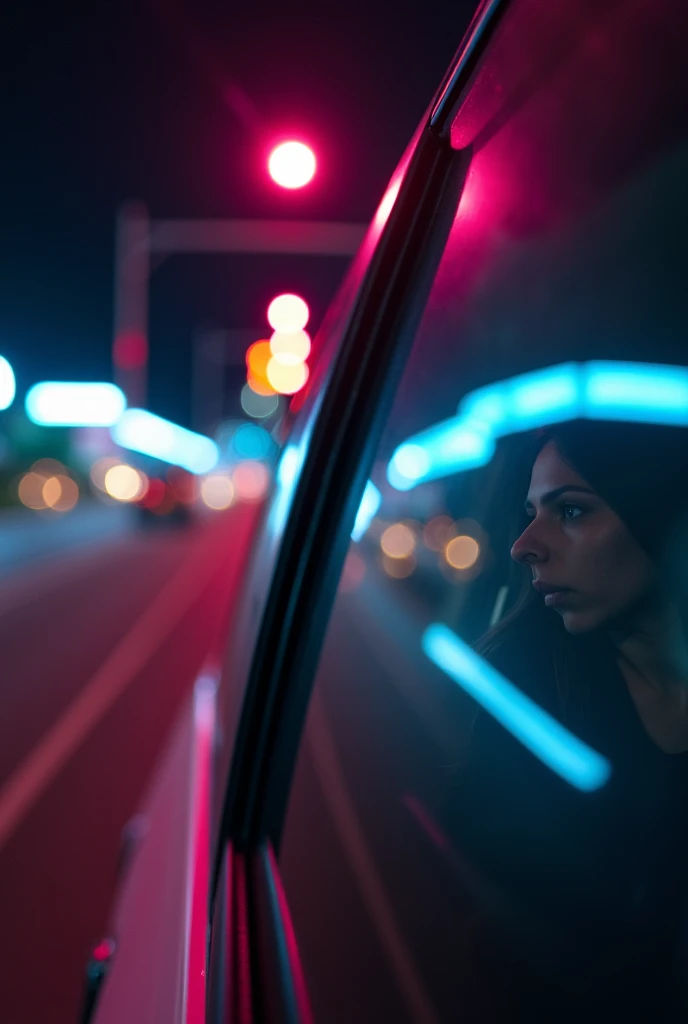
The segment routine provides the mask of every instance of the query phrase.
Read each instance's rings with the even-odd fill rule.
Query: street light
[[[268,160],[268,168],[270,175],[275,183],[286,189],[299,189],[308,184],[314,176],[316,169],[316,160],[313,151],[303,143],[295,140],[291,140],[280,144],[273,149]]]

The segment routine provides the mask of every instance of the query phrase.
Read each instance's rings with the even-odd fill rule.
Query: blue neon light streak
[[[584,365],[583,396],[586,415],[590,418],[630,421],[683,426],[688,426],[688,369],[674,366],[632,363],[623,363],[596,361]]]
[[[94,426],[111,427],[120,419],[126,407],[126,399],[122,390],[112,383],[64,382],[54,382],[46,381],[32,386],[25,396],[25,410],[29,419],[38,425],[51,426]]]
[[[436,623],[427,628],[422,638],[422,648],[427,657],[475,700],[545,765],[574,787],[587,792],[601,788],[611,777],[611,766],[608,760],[575,736],[476,653],[446,626]]]
[[[186,429],[142,409],[130,409],[125,412],[111,430],[112,439],[120,446],[183,468],[194,474],[202,474],[211,471],[219,460],[219,449],[215,442],[205,436]]]
[[[468,423],[460,417],[455,417],[414,436],[410,441],[397,448],[388,467],[387,475],[390,484],[398,490],[409,490],[420,482],[433,479],[457,471],[480,467],[489,462],[494,452],[494,442],[482,423]]]
[[[351,535],[351,539],[359,542],[366,532],[381,503],[381,494],[377,487],[369,480],[366,485]]]
[[[464,397],[455,416],[434,425],[406,440],[393,453],[387,472],[389,483],[397,490],[409,490],[423,482],[484,465],[492,458],[496,440],[502,436],[579,418],[688,426],[688,367],[612,361],[592,361],[588,363],[567,363],[527,373],[477,389]]]

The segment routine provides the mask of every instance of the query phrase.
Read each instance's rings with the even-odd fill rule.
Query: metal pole
[[[151,220],[146,206],[138,201],[129,201],[119,208],[116,227],[113,362],[113,380],[124,390],[129,406],[145,407],[147,388],[148,340],[148,295],[152,254],[156,258],[155,267],[168,255],[198,253],[293,254],[336,257],[351,257],[357,252],[368,226],[356,223],[232,219],[228,220],[176,219]],[[194,347],[194,379],[194,389],[206,387],[202,382],[207,371],[197,364],[196,341]],[[208,418],[203,410],[204,401],[194,392],[194,417]],[[210,401],[211,413],[218,403],[216,394]]]
[[[117,217],[115,244],[114,331],[112,354],[113,368],[113,379],[123,390],[130,406],[145,407],[147,394],[148,333],[148,292],[150,269],[150,221],[147,207],[142,202],[128,202],[119,209]]]

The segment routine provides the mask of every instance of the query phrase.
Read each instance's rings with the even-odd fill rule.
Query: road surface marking
[[[155,599],[121,640],[63,714],[13,772],[0,792],[0,851],[60,770],[171,633],[199,597],[219,568],[216,551],[197,574],[191,575],[189,569],[198,562],[198,547],[193,545],[188,556]]]

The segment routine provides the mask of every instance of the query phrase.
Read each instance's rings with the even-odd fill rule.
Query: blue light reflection
[[[593,361],[588,363],[566,363],[527,373],[483,387],[467,394],[461,402],[456,415],[412,436],[396,448],[388,465],[387,478],[396,490],[409,490],[423,482],[484,465],[492,458],[496,440],[503,436],[580,418],[688,426],[688,367],[612,361]]]
[[[579,739],[522,692],[475,652],[445,625],[437,623],[427,628],[422,638],[422,648],[427,657],[465,691],[544,764],[572,786],[587,792],[601,788],[611,777],[611,766],[608,760]]]
[[[358,510],[351,536],[351,540],[358,541],[363,537],[367,530],[381,503],[381,494],[377,487],[370,481],[368,481]]]

